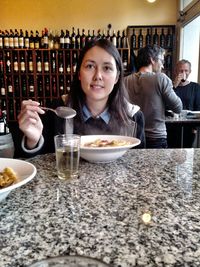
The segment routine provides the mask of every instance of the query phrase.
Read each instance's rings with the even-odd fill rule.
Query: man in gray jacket
[[[145,122],[146,148],[167,148],[167,132],[165,122],[165,110],[167,109],[171,110],[176,113],[180,113],[182,109],[182,104],[181,100],[175,93],[173,89],[173,85],[171,79],[163,73],[161,71],[163,67],[164,61],[164,49],[158,46],[147,46],[143,48],[138,51],[138,55],[136,61],[138,72],[125,77],[125,83],[128,93],[130,102],[139,105],[144,114]]]

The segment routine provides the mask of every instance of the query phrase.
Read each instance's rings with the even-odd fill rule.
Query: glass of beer
[[[56,159],[56,165],[58,177],[63,180],[67,180],[73,178],[77,178],[78,176],[79,163],[80,155],[80,141],[81,139],[79,135],[71,134],[65,134],[61,135],[56,135],[54,138],[55,147]]]

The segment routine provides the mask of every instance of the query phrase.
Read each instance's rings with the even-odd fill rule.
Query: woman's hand
[[[27,148],[32,149],[36,146],[42,134],[43,126],[42,122],[39,116],[39,114],[44,114],[45,112],[39,107],[40,103],[30,100],[24,100],[21,106],[21,110],[18,116],[18,121],[20,130],[23,132],[27,139],[26,144]]]

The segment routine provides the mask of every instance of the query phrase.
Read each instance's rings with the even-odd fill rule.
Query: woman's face
[[[88,50],[83,59],[80,69],[79,78],[81,83],[82,89],[86,96],[86,101],[94,101],[92,102],[102,101],[105,103],[108,99],[109,95],[112,91],[114,86],[118,80],[118,73],[115,60],[110,54],[103,49],[97,46],[96,46]]]

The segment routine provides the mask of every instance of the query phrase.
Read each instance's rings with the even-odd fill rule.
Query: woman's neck
[[[139,72],[143,73],[152,72],[153,72],[152,65],[148,65],[150,66],[144,66],[139,69]]]
[[[107,105],[107,100],[106,102],[104,101],[97,101],[94,103],[91,101],[86,101],[87,106],[93,117],[96,117],[102,113],[105,109]]]

